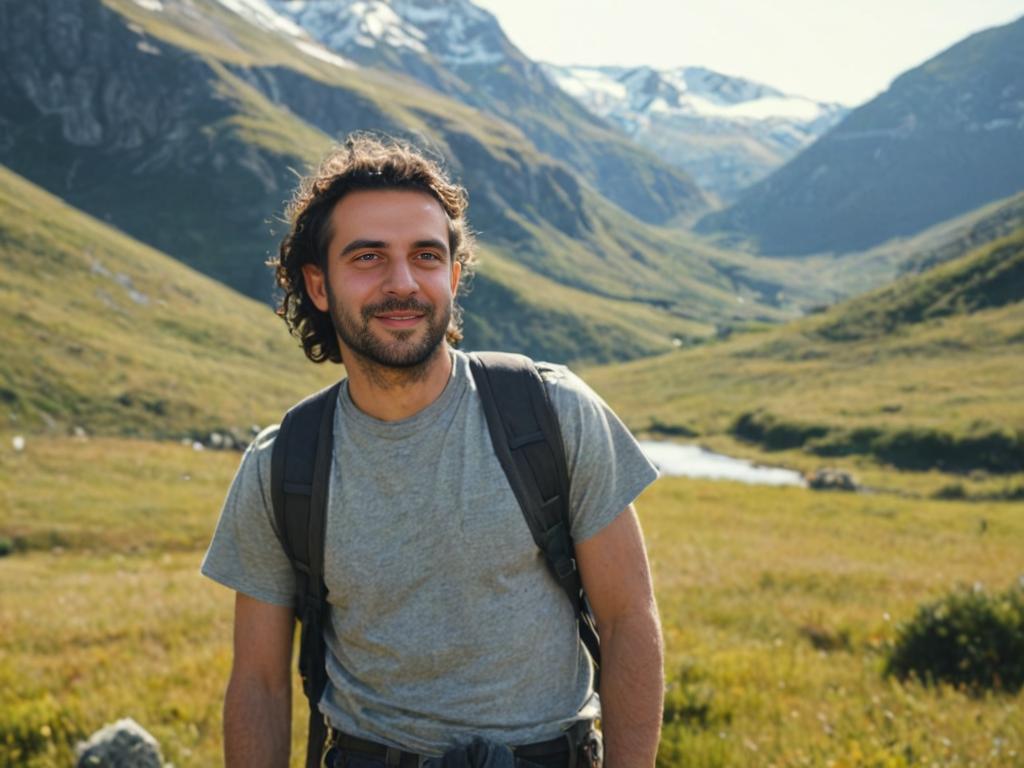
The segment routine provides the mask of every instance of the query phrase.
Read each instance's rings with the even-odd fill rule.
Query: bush
[[[933,498],[944,500],[962,500],[967,498],[967,491],[962,483],[958,482],[944,485],[933,493]]]
[[[696,729],[704,729],[723,722],[730,722],[731,715],[717,706],[715,700],[715,689],[702,672],[691,661],[683,664],[677,676],[668,682],[666,687],[662,721],[666,725],[676,725]]]
[[[732,427],[732,433],[742,439],[762,444],[767,450],[783,450],[801,447],[810,440],[825,437],[829,430],[825,426],[784,421],[769,413],[756,411],[743,413],[737,418]]]
[[[947,682],[976,693],[986,689],[1016,692],[1024,685],[1024,584],[1000,594],[989,594],[980,588],[958,590],[935,602],[920,607],[912,620],[901,626],[886,663],[886,673],[902,679],[913,677],[927,684]]]

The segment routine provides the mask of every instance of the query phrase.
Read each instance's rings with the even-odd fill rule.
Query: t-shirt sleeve
[[[571,534],[576,542],[584,541],[597,533],[616,518],[658,475],[657,470],[643,452],[634,437],[607,404],[580,378],[562,366],[546,367],[545,378],[552,403],[558,415],[571,482],[570,503]]]
[[[261,601],[289,607],[294,602],[294,576],[292,567],[275,533],[270,490],[270,463],[276,427],[262,432],[245,452],[224,503],[217,526],[201,567],[202,574],[230,588]]]

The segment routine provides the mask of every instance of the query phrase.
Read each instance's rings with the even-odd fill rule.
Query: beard
[[[363,307],[358,317],[348,312],[335,298],[327,282],[327,292],[330,314],[335,331],[346,348],[364,364],[372,368],[400,369],[409,374],[423,368],[444,342],[452,311],[450,303],[441,310],[429,303],[411,299],[402,300],[393,298]],[[390,339],[382,339],[373,333],[369,325],[378,313],[408,311],[423,315],[426,323],[420,328],[405,330],[385,330]],[[355,361],[343,360],[346,365]]]

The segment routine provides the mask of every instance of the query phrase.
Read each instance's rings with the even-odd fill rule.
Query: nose
[[[412,265],[405,259],[393,259],[389,264],[383,287],[384,292],[391,295],[409,296],[415,294],[418,290],[418,282]]]

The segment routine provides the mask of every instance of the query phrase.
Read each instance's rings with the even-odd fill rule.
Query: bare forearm
[[[287,768],[290,754],[291,699],[290,688],[284,687],[273,691],[256,681],[241,681],[232,679],[228,686],[224,708],[224,742],[225,762],[226,768]]]
[[[602,664],[600,686],[605,753],[605,767],[610,768],[650,768],[654,765],[661,725],[664,687],[662,642],[656,609],[621,618],[613,627],[602,629],[601,642]]]

